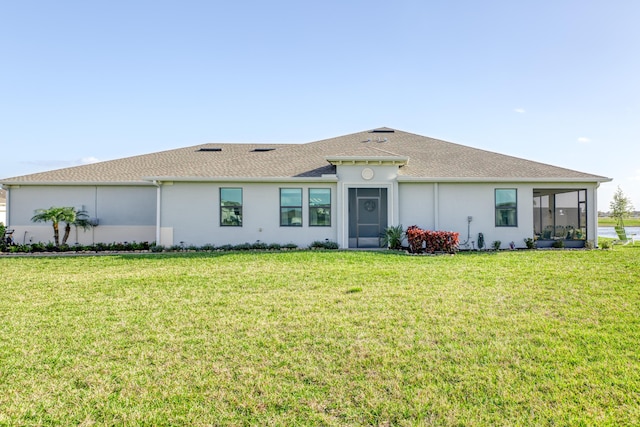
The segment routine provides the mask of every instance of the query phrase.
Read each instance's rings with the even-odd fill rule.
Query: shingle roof
[[[335,168],[327,161],[327,157],[346,156],[368,158],[395,156],[409,158],[408,163],[400,168],[399,176],[408,179],[507,179],[608,181],[609,178],[491,152],[388,128],[380,128],[372,131],[366,131],[304,144],[205,144],[74,167],[4,179],[0,183],[134,183],[148,182],[149,178],[170,177],[176,179],[205,179],[318,177],[335,173]],[[254,151],[254,149],[276,148],[270,151]]]

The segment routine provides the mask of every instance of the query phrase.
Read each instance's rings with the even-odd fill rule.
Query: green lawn
[[[603,227],[614,227],[617,223],[617,219],[610,217],[598,217],[598,226]],[[634,227],[640,226],[640,218],[627,218],[623,220],[625,226]]]
[[[410,256],[381,252],[310,252],[143,255],[83,257],[0,257],[0,425],[511,425],[640,425],[640,244],[607,251],[525,251],[459,254],[455,256]]]

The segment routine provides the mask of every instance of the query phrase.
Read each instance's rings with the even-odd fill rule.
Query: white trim
[[[203,182],[331,182],[337,182],[338,178],[332,174],[325,174],[320,177],[205,177],[178,177],[168,176],[142,177],[142,181],[80,181],[76,182],[70,181],[0,181],[3,186],[7,189],[13,186],[131,186],[154,186],[153,181]],[[536,183],[555,183],[560,182],[593,183],[611,182],[613,178],[600,177],[582,178],[578,177],[572,178],[554,178],[550,177],[542,178],[520,177],[416,177],[399,175],[396,179],[400,182],[457,182],[461,183],[476,182],[489,183],[493,182]]]
[[[433,199],[434,217],[434,228],[435,230],[439,230],[439,184],[436,182],[432,184],[434,184],[433,190],[433,195],[434,201]]]
[[[145,177],[142,179],[163,182],[167,181],[182,182],[241,182],[262,183],[266,182],[271,183],[284,183],[293,182],[297,183],[310,182],[337,182],[338,180],[337,175],[324,175],[321,177]]]
[[[398,176],[397,178],[398,182],[446,182],[467,183],[474,182],[485,183],[502,182],[525,183],[549,183],[551,184],[561,182],[584,183],[594,183],[609,182],[613,180],[612,178],[555,178],[548,177],[546,178],[509,177],[500,178],[496,177],[435,177],[431,178],[427,177],[420,177]]]
[[[324,158],[333,165],[382,165],[386,166],[395,165],[399,166],[407,164],[409,157],[403,156],[328,156]]]
[[[153,182],[143,181],[103,181],[105,182],[97,181],[79,181],[75,182],[71,181],[0,181],[0,183],[4,186],[19,188],[21,186],[153,186]]]
[[[161,183],[157,181],[153,181],[157,188],[156,193],[156,233],[155,231],[156,239],[156,245],[161,245],[161,208],[162,192]]]
[[[360,181],[352,181],[348,182],[340,182],[337,188],[337,210],[338,216],[337,221],[337,242],[341,248],[349,248],[349,238],[348,234],[349,216],[348,208],[349,204],[349,194],[348,190],[351,188],[383,188],[387,189],[387,219],[388,225],[396,225],[399,218],[399,204],[397,195],[398,187],[396,181],[376,182],[371,183],[369,182],[364,183]]]

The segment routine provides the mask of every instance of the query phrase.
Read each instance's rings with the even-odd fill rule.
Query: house
[[[0,189],[0,223],[5,224],[6,224],[6,192],[4,189]]]
[[[153,241],[163,245],[239,244],[256,242],[307,245],[316,240],[336,241],[342,248],[371,248],[380,246],[380,234],[389,225],[416,225],[425,229],[460,232],[461,248],[474,248],[478,233],[483,233],[486,242],[501,241],[504,248],[511,242],[522,248],[526,238],[537,238],[540,247],[561,239],[569,246],[583,246],[586,240],[597,241],[597,191],[599,184],[609,178],[468,147],[389,128],[379,128],[304,144],[206,144],[0,180],[8,199],[7,221],[19,241],[52,241],[50,224],[35,224],[30,221],[35,209],[56,206],[71,206],[87,211],[98,226],[87,231],[77,230],[68,243]]]

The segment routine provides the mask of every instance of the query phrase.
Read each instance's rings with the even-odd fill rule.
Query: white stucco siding
[[[435,225],[434,206],[434,183],[401,183],[398,185],[399,201],[399,222],[405,229],[412,225],[417,225],[422,228],[427,229],[434,229]]]
[[[477,242],[478,233],[483,233],[485,242],[488,247],[494,241],[499,240],[503,249],[508,248],[510,242],[514,242],[516,247],[521,248],[525,247],[524,239],[533,237],[533,188],[566,189],[587,189],[588,223],[588,239],[597,240],[597,212],[595,196],[595,184],[575,183],[511,183],[499,182],[497,183],[438,183],[438,221],[437,230],[455,231],[459,232],[461,243],[468,239]],[[495,189],[517,189],[517,226],[496,226],[495,217]],[[473,217],[469,228],[467,220],[468,216]]]
[[[307,246],[315,240],[336,240],[336,185],[332,183],[253,183],[239,182],[217,183],[199,183],[175,182],[170,185],[162,184],[161,226],[165,228],[172,227],[172,241],[165,241],[167,234],[163,232],[162,245],[180,244],[200,246],[206,244],[222,245],[229,244],[254,243],[258,240],[265,243],[294,243],[302,247]],[[331,197],[332,225],[328,227],[309,226],[309,188],[331,188]],[[280,188],[302,188],[302,227],[280,227]],[[242,226],[220,226],[220,188],[242,188]]]
[[[529,184],[499,182],[495,183],[439,183],[439,230],[460,232],[460,242],[468,242],[468,248],[477,247],[478,234],[482,233],[484,237],[485,247],[490,247],[493,241],[500,241],[503,249],[508,248],[510,242],[514,242],[515,246],[519,248],[525,247],[524,239],[533,237],[533,186]],[[495,189],[517,189],[517,226],[496,226],[495,209]],[[471,222],[467,221],[469,216],[472,217]]]

